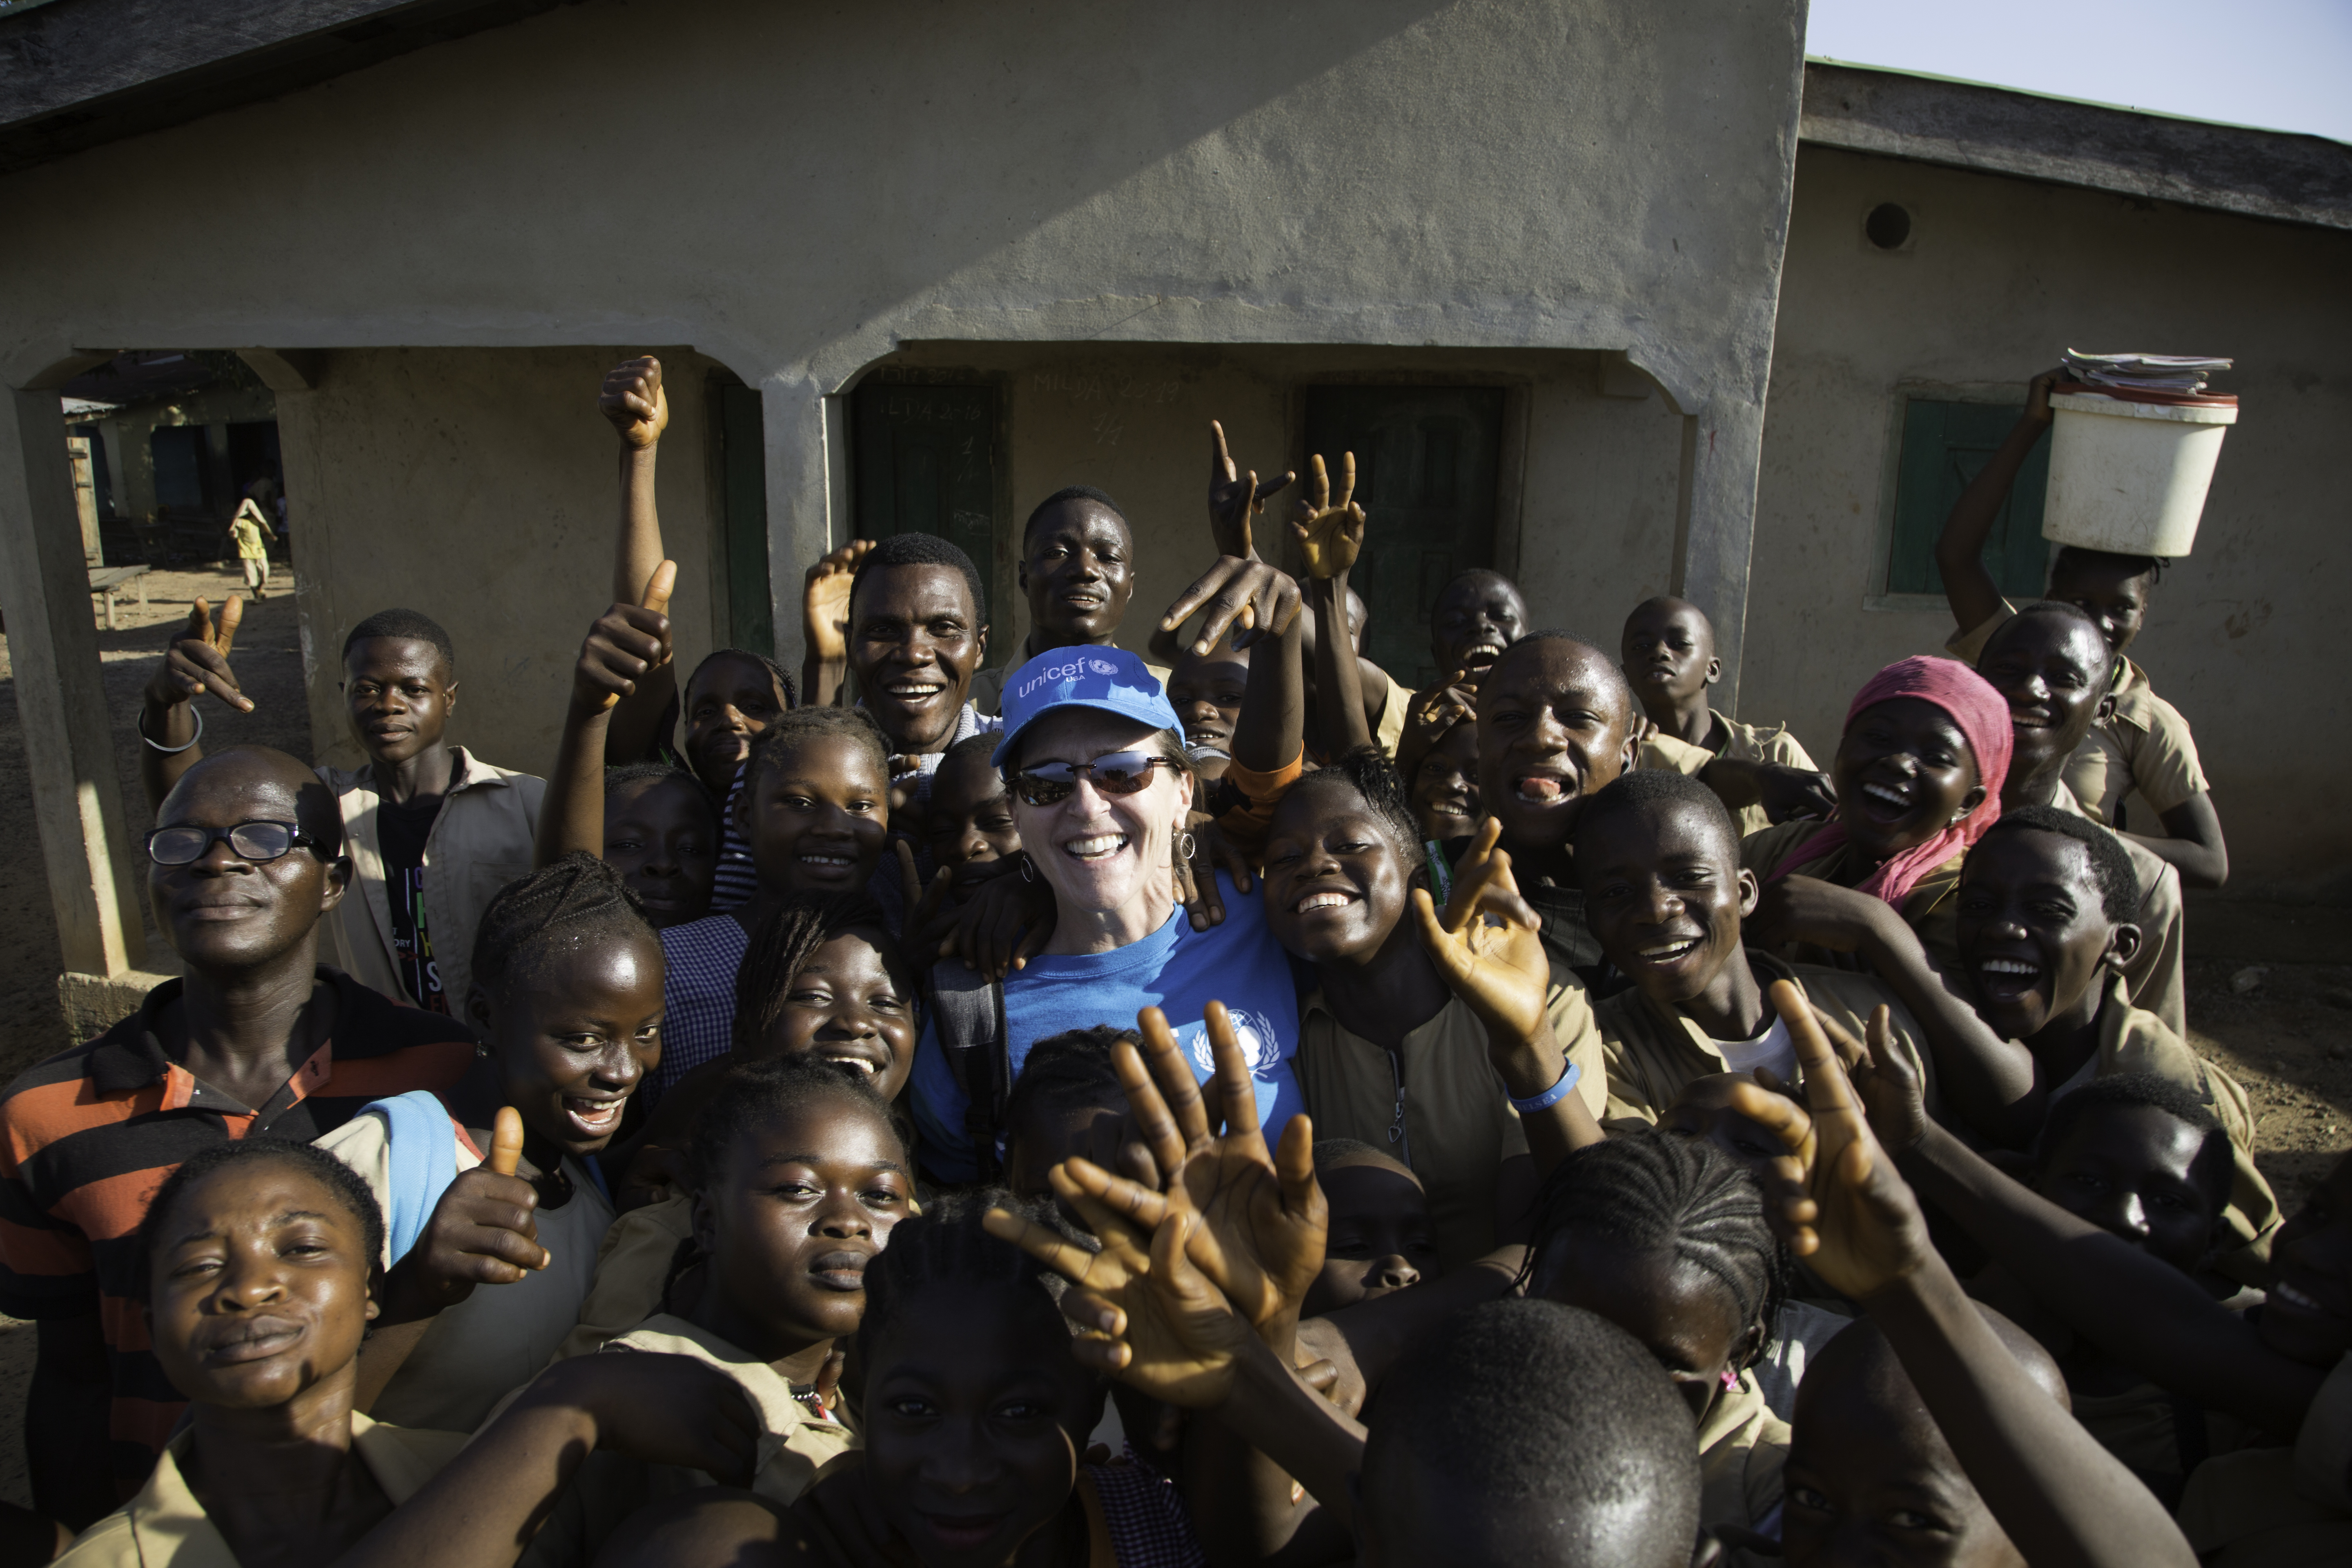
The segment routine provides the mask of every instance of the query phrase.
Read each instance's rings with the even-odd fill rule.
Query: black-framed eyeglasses
[[[1131,795],[1149,786],[1153,768],[1174,765],[1162,753],[1131,751],[1101,755],[1088,763],[1045,763],[1020,771],[1012,781],[1014,791],[1024,803],[1034,807],[1051,806],[1071,796],[1080,777],[1088,778],[1098,791],[1112,795]]]
[[[183,824],[152,829],[145,837],[145,849],[155,865],[172,867],[189,865],[204,858],[215,844],[226,840],[239,858],[257,865],[278,859],[298,847],[318,848],[319,840],[300,831],[296,823],[258,819],[222,829]]]

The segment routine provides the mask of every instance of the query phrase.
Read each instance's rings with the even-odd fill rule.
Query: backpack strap
[[[441,1196],[456,1180],[456,1141],[452,1120],[441,1100],[430,1090],[417,1089],[369,1103],[360,1113],[382,1115],[386,1124],[389,1187],[385,1217],[390,1262],[397,1264],[421,1237]]]
[[[1003,986],[951,958],[934,964],[927,978],[932,1018],[950,1070],[967,1098],[965,1130],[971,1141],[979,1181],[990,1181],[998,1173],[997,1146],[1003,1110],[1011,1089]]]

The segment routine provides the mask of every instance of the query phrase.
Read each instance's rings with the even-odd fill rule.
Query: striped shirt
[[[125,1497],[142,1484],[185,1405],[152,1352],[137,1285],[136,1231],[156,1190],[176,1165],[208,1146],[258,1134],[308,1142],[340,1126],[369,1100],[417,1089],[448,1090],[465,1075],[475,1058],[474,1038],[457,1019],[397,1004],[323,964],[318,979],[335,992],[334,1032],[258,1110],[196,1078],[165,1053],[159,1031],[161,1016],[182,994],[184,982],[174,978],[151,991],[137,1012],[98,1037],[26,1070],[0,1098],[0,1310],[26,1320],[100,1315],[112,1372],[111,1458]]]

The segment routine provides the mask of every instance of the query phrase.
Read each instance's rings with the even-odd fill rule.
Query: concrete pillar
[[[23,723],[36,820],[65,969],[110,978],[142,969],[146,956],[137,902],[142,884],[123,812],[58,394],[53,389],[10,389],[0,402],[0,609],[5,615],[17,706]]]
[[[1723,675],[1711,701],[1725,712],[1738,715],[1763,418],[1762,405],[1719,399],[1705,403],[1685,416],[1672,593],[1700,606],[1713,622]]]
[[[845,425],[837,399],[823,395],[810,381],[759,383],[767,439],[767,511],[770,579],[777,658],[797,672],[803,655],[802,580],[808,567],[849,536],[850,523],[845,502],[847,468]]]

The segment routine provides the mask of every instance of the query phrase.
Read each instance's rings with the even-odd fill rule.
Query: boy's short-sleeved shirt
[[[1414,692],[1383,671],[1388,689],[1385,703],[1374,737],[1375,742],[1382,752],[1392,760],[1396,757],[1408,721]]]
[[[100,1315],[112,1372],[111,1443],[116,1477],[128,1495],[148,1473],[185,1404],[152,1352],[138,1300],[135,1234],[155,1191],[176,1166],[205,1148],[247,1137],[268,1136],[309,1142],[341,1126],[370,1100],[420,1089],[441,1091],[457,1086],[474,1062],[474,1037],[456,1020],[397,1004],[322,964],[317,981],[335,993],[334,1034],[297,1069],[266,1106],[252,1109],[197,1079],[166,1055],[159,1037],[159,1017],[181,995],[184,983],[173,978],[151,991],[138,1011],[96,1038],[26,1070],[0,1100],[0,1312],[33,1319]]]
[[[1181,905],[1157,931],[1129,945],[1101,953],[1038,955],[1006,978],[1002,987],[1006,1065],[1014,1078],[1037,1039],[1104,1024],[1131,1029],[1141,1007],[1159,1006],[1202,1082],[1214,1070],[1202,1011],[1211,999],[1225,1005],[1253,1073],[1261,1122],[1274,1137],[1305,1107],[1291,1064],[1297,1039],[1298,996],[1289,960],[1266,926],[1260,890],[1241,896],[1223,871],[1216,873],[1226,918],[1205,931],[1195,931]],[[909,1086],[926,1167],[942,1182],[971,1181],[977,1168],[965,1123],[969,1100],[944,1055],[934,1018],[926,1021]]]
[[[2128,658],[2119,660],[2111,689],[2117,701],[2114,716],[2095,725],[2067,762],[2063,778],[2091,819],[2114,826],[2125,797],[2135,791],[2159,815],[2210,789],[2189,724],[2176,708],[2155,694],[2144,670]],[[2015,606],[2004,598],[1999,614],[1946,643],[1946,652],[1975,668],[1991,634],[2016,614]]]
[[[1638,990],[1627,989],[1595,1003],[1593,1012],[1607,1074],[1607,1102],[1601,1120],[1614,1131],[1654,1125],[1688,1084],[1698,1078],[1732,1071],[1717,1042],[1685,1014],[1663,1007]],[[1933,1058],[1921,1029],[1893,990],[1874,975],[1808,963],[1791,963],[1761,950],[1748,949],[1745,954],[1760,988],[1779,979],[1792,982],[1810,1003],[1861,1040],[1875,1006],[1888,1005],[1894,1039],[1919,1077],[1931,1114],[1938,1104]]]
[[[1496,1178],[1502,1161],[1528,1153],[1525,1131],[1488,1057],[1486,1029],[1464,1001],[1453,996],[1434,1016],[1405,1035],[1394,1053],[1343,1026],[1318,991],[1302,1006],[1295,1070],[1318,1138],[1349,1138],[1368,1143],[1408,1165],[1424,1184],[1441,1263],[1448,1270],[1481,1257],[1495,1247]]]
[[[70,1568],[238,1568],[237,1559],[188,1483],[181,1465],[195,1436],[188,1432],[174,1439],[157,1459],[144,1485],[123,1508],[98,1521],[76,1539],[56,1562]],[[406,1428],[381,1423],[355,1411],[351,1415],[352,1446],[378,1486],[396,1507],[416,1493],[459,1453],[468,1440],[467,1434]]]

